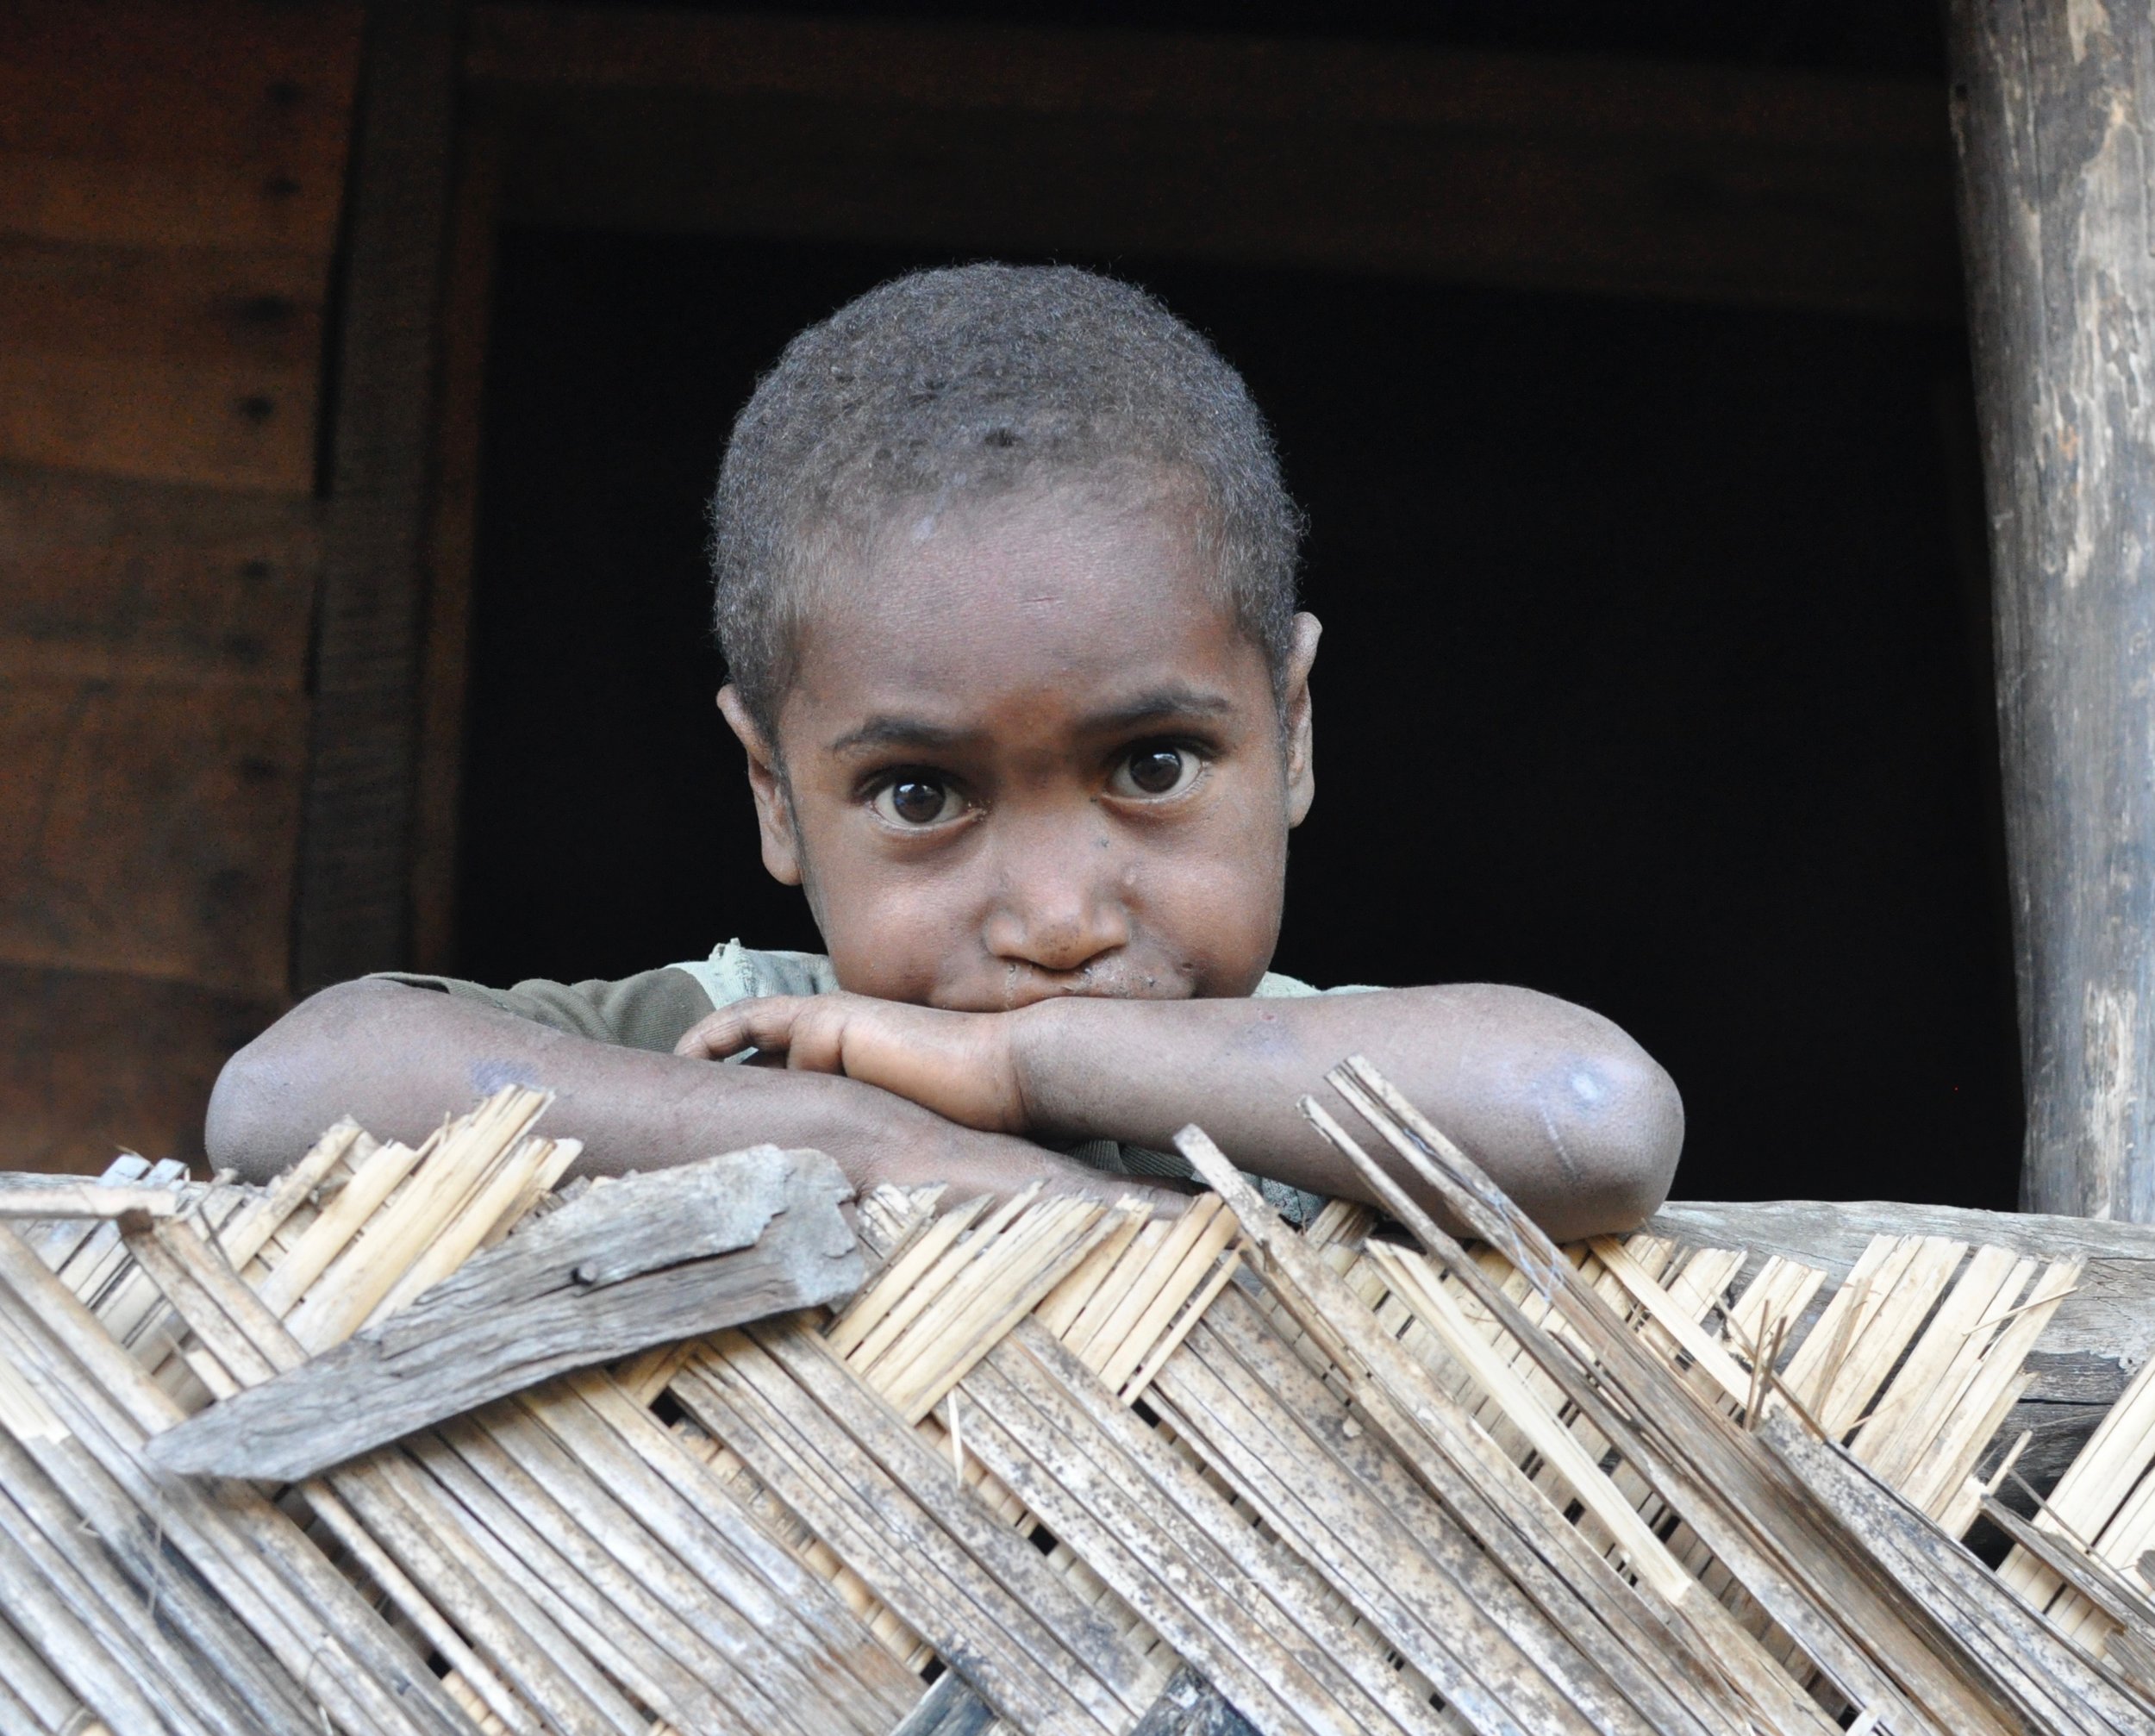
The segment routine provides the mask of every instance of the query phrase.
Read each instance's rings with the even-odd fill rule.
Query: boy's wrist
[[[1058,996],[1000,1015],[1007,1023],[1007,1060],[1024,1115],[1026,1131],[1034,1137],[1056,1139],[1096,1137],[1098,1130],[1085,1123],[1076,1095],[1070,1088],[1070,1057],[1080,1052],[1083,1027],[1103,1003],[1081,996]]]

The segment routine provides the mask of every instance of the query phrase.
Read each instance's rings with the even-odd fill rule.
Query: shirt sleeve
[[[1252,992],[1251,998],[1289,998],[1327,995],[1376,992],[1378,985],[1343,984],[1327,989],[1320,989],[1299,979],[1280,973],[1267,971]]]
[[[572,984],[529,978],[504,990],[447,977],[402,972],[378,973],[378,978],[482,1002],[512,1015],[590,1040],[640,1050],[670,1053],[678,1039],[714,1009],[713,1001],[695,977],[671,965],[616,980],[596,979]]]

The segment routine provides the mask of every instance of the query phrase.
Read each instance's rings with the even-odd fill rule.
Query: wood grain
[[[289,248],[326,259],[335,243],[361,8],[347,3],[291,6],[235,0],[122,0],[87,7],[58,0],[28,0],[0,11],[0,232],[75,242]]]
[[[2090,12],[2026,0],[1955,0],[1947,9],[1964,246],[1991,546],[2001,739],[2027,1115],[2021,1203],[2033,1211],[2155,1222],[2155,1096],[2145,1086],[2155,1051],[2155,693],[2146,670],[2155,626],[2155,432],[2146,413],[2144,359],[2155,313],[2155,216],[2149,209],[2145,137],[2155,121],[2155,16],[2133,7]]]
[[[434,0],[388,0],[370,9],[363,97],[356,122],[334,423],[317,630],[317,697],[309,742],[304,841],[294,911],[296,982],[309,989],[408,960],[422,713],[422,628],[430,517],[440,301],[444,284],[463,7]]]
[[[596,1188],[461,1267],[387,1319],[266,1383],[234,1396],[157,1439],[152,1457],[170,1470],[295,1482],[465,1410],[572,1370],[781,1312],[835,1302],[851,1295],[863,1277],[858,1245],[838,1208],[852,1188],[824,1154],[765,1146]]]
[[[103,971],[181,981],[267,999],[281,995],[286,981],[287,926],[305,702],[298,694],[228,688],[208,703],[192,689],[20,681],[0,689],[0,962]]]
[[[28,969],[0,965],[0,1165],[13,1169],[97,1175],[122,1148],[199,1163],[203,1154],[203,1120],[211,1087],[226,1057],[274,1021],[284,1003],[116,973]]]
[[[455,899],[486,353],[493,304],[493,272],[499,236],[500,132],[483,121],[465,124],[461,135],[440,323],[442,350],[424,636],[424,657],[411,882],[413,968],[445,971],[453,964]]]
[[[758,19],[496,5],[476,10],[468,72],[524,118],[507,190],[514,217],[601,227],[709,229],[1009,248],[1129,250],[1402,272],[1469,281],[1859,309],[1951,319],[1959,309],[1942,91],[1910,82],[1320,42],[950,24]]]
[[[0,679],[87,680],[134,684],[188,682],[302,691],[318,547],[318,511],[313,502],[84,477],[59,471],[0,465]]]
[[[105,474],[303,494],[312,489],[322,302],[327,290],[327,262],[315,256],[204,249],[74,247],[0,237],[0,324],[9,335],[0,358],[0,457]]]

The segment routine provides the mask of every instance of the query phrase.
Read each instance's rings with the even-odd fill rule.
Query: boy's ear
[[[1290,827],[1302,824],[1314,800],[1314,730],[1309,679],[1322,629],[1317,618],[1303,611],[1295,616],[1287,674],[1283,715],[1286,753],[1288,815]]]
[[[772,744],[767,741],[733,684],[728,684],[717,693],[717,706],[746,750],[748,777],[756,804],[764,866],[782,884],[798,885],[802,881],[799,849],[791,806]]]

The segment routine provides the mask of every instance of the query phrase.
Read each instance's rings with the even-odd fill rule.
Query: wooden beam
[[[607,228],[700,230],[1034,251],[1137,252],[1403,273],[1470,282],[1792,305],[1947,319],[1958,315],[1943,93],[1922,82],[1302,41],[493,4],[475,8],[467,76],[513,118],[506,206],[512,219]]]
[[[2146,132],[2155,125],[2155,20],[2142,8],[2084,10],[2057,0],[1954,0],[1947,10],[1963,232],[1992,545],[2002,746],[2027,1114],[2021,1198],[2027,1209],[2153,1222],[2155,1216],[2155,424],[2149,416],[2147,372],[2155,341],[2155,217],[2149,209]]]
[[[840,1302],[859,1289],[864,1271],[858,1243],[839,1208],[853,1189],[825,1153],[762,1146],[593,1188],[493,1248],[481,1252],[389,1318],[160,1434],[151,1453],[166,1469],[293,1482],[553,1376],[781,1313]],[[0,1187],[0,1215],[7,1215],[10,1196]]]
[[[406,961],[410,942],[410,868],[413,844],[439,315],[448,218],[462,8],[424,0],[384,0],[369,9],[352,179],[316,648],[316,698],[302,836],[294,938],[294,984],[302,990]]]
[[[436,422],[435,484],[427,612],[412,878],[414,926],[409,962],[420,971],[446,971],[453,963],[454,907],[486,355],[492,309],[493,272],[499,234],[500,141],[497,130],[482,119],[466,124],[459,144],[441,322],[441,384]]]
[[[2002,1248],[2043,1261],[2077,1258],[2086,1262],[2077,1288],[2059,1304],[2026,1361],[2032,1381],[1996,1436],[2002,1450],[2027,1431],[2033,1436],[2017,1467],[2036,1486],[2047,1488],[2071,1461],[2138,1370],[2155,1356],[2155,1227],[2054,1215],[1996,1214],[1957,1208],[1882,1202],[1781,1201],[1751,1202],[1671,1202],[1644,1226],[1646,1232],[1690,1246],[1749,1249],[1757,1262],[1773,1254],[1827,1270],[1838,1284],[1875,1236],[1931,1236]]]

